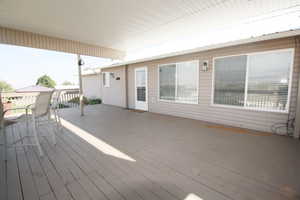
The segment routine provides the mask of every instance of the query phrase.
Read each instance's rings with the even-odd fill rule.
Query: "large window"
[[[172,101],[176,102],[189,103],[198,103],[198,75],[199,77],[198,66],[199,65],[198,61],[190,61],[188,62],[184,62],[172,64],[167,64],[159,66],[159,96],[160,100]]]
[[[288,109],[288,99],[289,95],[291,67],[292,65],[293,50],[288,49],[286,50],[282,50],[249,54],[237,56],[218,58],[214,59],[214,95],[213,102],[214,104],[225,105],[249,108],[257,110],[286,112]]]

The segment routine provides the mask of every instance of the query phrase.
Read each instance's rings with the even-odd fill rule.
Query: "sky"
[[[0,44],[0,58],[1,62],[0,67],[0,80],[5,81],[12,85],[14,89],[16,89],[32,85],[34,85],[39,77],[46,74],[50,76],[55,81],[57,85],[61,85],[65,81],[69,81],[73,83],[78,84],[78,75],[77,57],[75,54],[71,54],[60,52],[38,49],[31,48]],[[86,56],[81,56],[85,63],[83,69],[90,67],[91,68],[95,68],[110,62],[110,59],[99,58]]]

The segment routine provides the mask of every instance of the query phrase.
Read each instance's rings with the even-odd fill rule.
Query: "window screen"
[[[182,63],[178,63],[177,66],[177,96],[176,100],[186,102],[192,102],[197,103],[198,99],[198,88],[197,90],[198,82],[198,62],[184,62]]]
[[[172,65],[165,65],[160,67],[159,70],[159,75],[160,93],[160,99],[167,100],[175,100],[175,89],[176,81],[175,77],[176,71],[176,65],[174,64],[170,64]]]
[[[245,79],[246,75],[247,55],[243,55],[241,56],[237,56],[221,58],[216,59],[214,65],[215,75],[214,80],[215,78],[214,93],[214,103],[217,104],[230,105],[239,106],[243,106],[244,104]]]
[[[140,101],[141,101],[145,102],[146,100],[146,87],[144,86],[140,86],[138,87],[137,88],[137,100]]]
[[[166,100],[178,102],[191,103],[198,103],[198,61],[191,61],[189,62],[185,62],[173,64],[164,65],[159,67],[159,74],[160,100]]]
[[[266,110],[280,110],[282,111],[287,109],[288,94],[289,82],[290,68],[292,60],[292,51],[280,51],[278,52],[265,53],[261,54],[249,55],[248,74],[248,78],[247,99],[246,106]]]
[[[214,67],[214,104],[230,105],[256,109],[256,110],[273,111],[287,111],[288,107],[288,99],[290,79],[290,72],[292,64],[292,57],[293,51],[289,50],[277,50],[279,51],[265,52],[239,56],[234,56],[215,59]]]

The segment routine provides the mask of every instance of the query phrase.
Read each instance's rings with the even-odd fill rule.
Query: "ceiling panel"
[[[282,14],[286,10],[290,12],[300,10],[300,0],[163,0],[84,0],[86,1],[78,0],[28,0],[24,1],[16,0],[0,0],[0,25],[3,26],[68,39],[124,50],[132,53],[140,50],[149,48],[155,51],[155,47],[162,46],[167,46],[176,40],[185,40],[188,38],[200,38],[209,33],[217,30],[234,28],[238,24],[245,23],[249,23],[253,20],[260,20],[260,16],[270,17],[273,13]]]

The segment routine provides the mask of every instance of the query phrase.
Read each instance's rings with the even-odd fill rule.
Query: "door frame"
[[[139,67],[135,68],[134,73],[134,78],[135,82],[134,86],[135,94],[135,109],[139,110],[143,110],[148,111],[148,70],[147,66],[142,66],[144,67]],[[144,109],[139,107],[137,107],[137,102],[138,104],[137,97],[137,82],[136,77],[137,71],[139,71],[140,70],[145,70],[145,87],[146,91],[145,98],[145,107]]]

